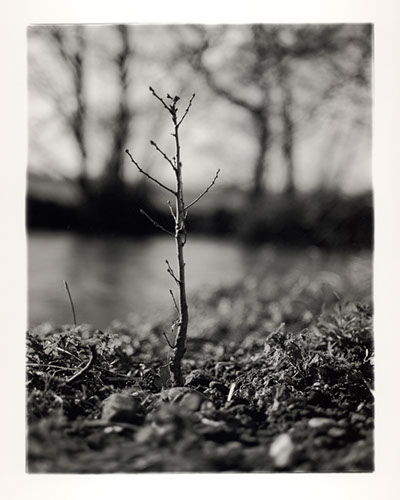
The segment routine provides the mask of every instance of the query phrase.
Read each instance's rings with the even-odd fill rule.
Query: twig
[[[178,285],[181,283],[180,281],[176,276],[169,263],[167,259],[165,262],[166,262],[168,269],[167,267],[167,271],[172,277]]]
[[[177,221],[177,218],[174,212],[170,201],[168,199],[167,203],[169,207],[171,214],[176,224]]]
[[[35,363],[27,363],[26,365],[27,367],[44,368],[53,368],[58,370],[69,371],[73,371],[76,369],[72,368],[64,367],[56,365],[45,364]]]
[[[171,344],[165,332],[162,332],[164,337],[165,337],[166,341],[168,345],[171,349],[175,349],[176,348],[176,344],[174,345]]]
[[[81,359],[72,353],[60,347],[57,347],[57,350],[65,353],[76,359],[81,362]]]
[[[70,291],[68,284],[66,281],[67,280],[64,280],[64,284],[67,291],[67,292],[71,306],[73,316],[74,326],[75,328],[77,325],[76,315],[74,305]]]
[[[88,361],[85,366],[71,377],[65,381],[65,384],[69,384],[75,381],[83,375],[90,369],[94,362],[96,358],[96,349],[94,345],[90,345],[89,347],[91,352],[91,355]]]
[[[146,216],[155,226],[173,237],[175,236],[174,233],[173,233],[165,228],[160,224],[156,221],[142,209],[140,209],[140,213]]]
[[[192,102],[195,96],[195,94],[194,92],[190,99],[189,103],[180,121],[178,122],[177,127],[179,127],[185,118],[189,111],[192,104]]]
[[[230,387],[229,393],[227,397],[227,402],[230,402],[233,396],[233,395],[235,388],[236,384],[237,383],[233,382]]]
[[[171,296],[176,310],[179,316],[179,314],[180,314],[177,302],[174,295],[172,290],[170,289],[169,291]]]
[[[211,188],[215,183],[217,179],[220,172],[220,169],[218,169],[215,175],[213,180],[209,186],[194,200],[188,205],[186,206],[186,210],[188,210],[190,208],[202,198]]]
[[[125,152],[130,158],[139,171],[141,173],[151,180],[164,189],[171,193],[176,197],[177,193],[153,177],[142,169],[139,165],[134,159],[130,153],[128,149],[126,149]]]
[[[166,161],[170,164],[174,171],[176,171],[176,168],[173,162],[158,146],[153,140],[150,140],[150,144],[163,156]]]
[[[154,96],[158,99],[169,113],[172,113],[172,111],[171,107],[167,105],[161,97],[160,98],[151,86],[150,85],[149,89]]]

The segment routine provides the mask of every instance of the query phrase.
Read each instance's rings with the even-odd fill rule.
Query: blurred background
[[[349,264],[368,295],[371,284],[365,285],[365,275],[370,274],[373,225],[371,174],[371,76],[372,26],[367,24],[301,25],[36,25],[28,28],[29,108],[29,155],[27,196],[29,327],[42,322],[69,323],[72,318],[62,280],[69,281],[79,321],[105,328],[112,320],[137,316],[152,321],[170,310],[170,278],[165,271],[165,259],[174,260],[174,243],[139,213],[140,207],[167,227],[171,227],[166,193],[140,174],[124,152],[127,147],[143,169],[164,183],[173,186],[173,171],[149,143],[153,139],[167,154],[174,155],[169,115],[149,91],[151,85],[159,95],[179,95],[183,113],[193,92],[197,95],[181,129],[182,154],[186,197],[188,203],[209,185],[217,169],[222,170],[214,188],[192,208],[189,219],[189,235],[186,256],[190,294],[204,288],[234,284],[253,272],[266,273],[269,267],[299,265],[299,254],[308,262],[307,270],[319,268],[345,293]]]

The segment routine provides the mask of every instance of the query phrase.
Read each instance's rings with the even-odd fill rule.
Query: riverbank
[[[323,189],[305,193],[299,192],[289,195],[270,192],[256,200],[249,200],[248,195],[240,189],[227,188],[222,190],[216,189],[208,194],[200,204],[192,209],[188,221],[189,234],[216,236],[228,236],[247,243],[269,243],[295,246],[300,248],[311,245],[327,249],[371,249],[373,244],[373,204],[372,193],[368,192],[350,196],[335,190]],[[27,204],[27,230],[70,231],[78,234],[129,237],[140,237],[157,234],[161,231],[139,212],[142,208],[164,227],[173,230],[173,222],[165,200],[155,191],[129,187],[122,194],[105,199],[99,195],[90,200],[68,201],[55,200],[28,193]],[[197,195],[188,193],[189,199]]]

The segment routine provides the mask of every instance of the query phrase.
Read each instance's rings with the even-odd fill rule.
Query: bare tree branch
[[[160,182],[142,169],[134,159],[130,153],[128,149],[126,149],[125,152],[130,158],[139,171],[141,173],[157,184],[164,189],[171,193],[175,196],[177,196],[177,193],[171,189]]]
[[[63,33],[58,27],[54,26],[49,30],[49,32],[54,42],[56,42],[55,45],[61,57],[68,66],[74,68],[74,61],[72,56],[68,52],[65,47],[65,39]]]
[[[174,345],[171,344],[165,332],[163,331],[162,333],[168,345],[171,349],[176,349],[176,344]]]
[[[166,260],[167,268],[167,272],[170,274],[177,284],[178,285],[180,285],[181,281],[177,278],[168,261],[169,260]]]
[[[179,315],[180,315],[179,308],[172,290],[170,289],[169,291],[171,296],[176,310],[178,314]]]
[[[172,113],[172,111],[171,107],[167,105],[163,99],[157,95],[157,94],[151,86],[150,85],[149,89],[154,96],[161,102],[165,109],[170,113]]]
[[[153,140],[150,140],[150,144],[155,147],[156,150],[163,156],[166,161],[170,164],[174,171],[176,170],[176,168],[173,162],[158,146]]]
[[[189,103],[180,121],[178,122],[177,127],[179,127],[185,118],[189,111],[192,104],[192,102],[195,96],[195,94],[194,92],[190,99]]]
[[[140,209],[140,213],[147,217],[155,226],[173,237],[175,237],[174,233],[173,233],[165,228],[159,223],[156,221],[142,209]]]
[[[170,200],[168,200],[167,203],[169,207],[171,214],[176,224],[177,221],[177,218],[173,210]]]
[[[203,74],[209,87],[217,94],[223,97],[233,104],[252,112],[256,112],[259,108],[251,103],[251,102],[244,99],[238,94],[233,93],[230,89],[221,85],[215,78],[213,73],[205,64],[203,58],[206,51],[209,47],[209,42],[206,37],[205,33],[201,33],[203,39],[201,43],[192,53],[192,57],[189,58],[189,62],[194,69]]]
[[[203,197],[211,188],[215,183],[217,179],[220,172],[220,169],[218,169],[213,180],[209,186],[194,200],[189,204],[186,207],[186,211],[189,209]]]

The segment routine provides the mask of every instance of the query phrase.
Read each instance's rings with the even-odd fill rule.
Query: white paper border
[[[2,333],[0,375],[1,402],[0,411],[1,453],[0,472],[4,498],[21,499],[102,499],[134,497],[203,499],[209,497],[243,498],[250,495],[281,499],[354,499],[399,498],[399,407],[398,370],[399,340],[398,326],[399,294],[399,218],[398,202],[400,170],[399,96],[400,92],[399,69],[400,50],[398,33],[399,7],[395,0],[275,1],[230,1],[204,0],[197,2],[166,0],[148,1],[16,0],[2,4],[0,39],[1,159],[1,187],[0,206],[2,235],[1,242],[1,315]],[[26,37],[26,26],[32,23],[55,23],[60,22],[108,23],[113,22],[166,23],[337,22],[374,22],[376,39],[373,174],[376,220],[375,273],[375,334],[377,355],[376,472],[372,474],[234,474],[149,474],[81,476],[67,475],[30,475],[25,473],[24,334],[26,323],[26,259],[24,213],[25,179],[27,156]]]

